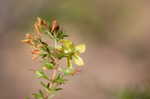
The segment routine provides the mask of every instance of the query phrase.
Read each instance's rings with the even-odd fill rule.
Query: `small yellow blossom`
[[[80,56],[80,54],[85,52],[86,48],[85,44],[81,44],[76,46],[69,40],[61,40],[60,42],[62,43],[62,47],[59,47],[59,49],[62,49],[65,54],[70,54],[67,59],[67,62],[69,67],[72,66],[71,61],[72,58],[74,62],[74,63],[78,65],[79,66],[85,65],[84,64],[84,62]]]

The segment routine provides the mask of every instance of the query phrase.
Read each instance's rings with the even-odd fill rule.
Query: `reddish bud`
[[[32,34],[27,33],[25,36],[27,39],[32,39],[33,38]]]
[[[32,60],[34,60],[38,58],[38,56],[36,55],[34,56],[32,56]]]
[[[58,31],[59,30],[59,26],[56,20],[53,20],[52,23],[51,28],[51,32]]]
[[[34,50],[32,50],[32,54],[38,54],[36,55],[40,54],[40,50],[36,49]]]

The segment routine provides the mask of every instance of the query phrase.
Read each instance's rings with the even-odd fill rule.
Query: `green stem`
[[[54,48],[58,47],[57,46],[57,41],[58,40],[54,39]]]
[[[54,60],[56,64],[56,68],[52,71],[51,79],[52,81],[50,85],[50,89],[51,88],[54,86],[53,79],[54,81],[57,75],[58,69],[59,68],[57,68],[59,64],[58,63],[58,59],[56,59]],[[54,40],[54,48],[58,47],[57,46],[57,40],[56,39],[52,39]],[[49,99],[49,98],[52,99],[53,96],[54,98],[54,94],[52,94],[48,96],[48,98]]]

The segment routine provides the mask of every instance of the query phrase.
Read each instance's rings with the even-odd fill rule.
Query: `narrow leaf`
[[[36,74],[38,78],[43,78],[49,80],[45,73],[42,71],[38,70],[34,73]]]

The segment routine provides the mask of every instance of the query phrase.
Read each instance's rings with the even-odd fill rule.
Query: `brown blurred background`
[[[58,94],[54,99],[117,99],[113,94],[124,88],[149,86],[150,80],[150,12],[150,0],[0,0],[0,67],[0,99],[24,99],[25,96],[30,96],[33,91],[34,93],[39,86],[38,81],[32,72],[29,71],[30,68],[37,65],[36,63],[31,61],[30,48],[20,42],[26,32],[31,31],[32,25],[38,15],[50,21],[53,19],[57,19],[64,29],[71,37],[71,39],[77,43],[86,43],[87,47],[87,50],[83,57],[86,63],[86,65],[83,70],[81,74],[71,78],[69,82],[65,85],[65,89]]]

